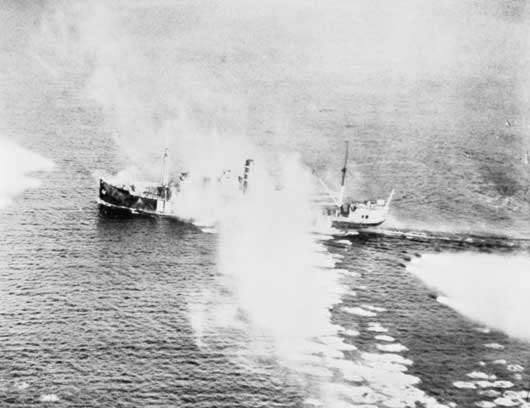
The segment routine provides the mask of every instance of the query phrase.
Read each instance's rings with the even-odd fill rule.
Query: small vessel
[[[127,184],[112,182],[99,178],[99,190],[98,203],[102,212],[120,215],[136,215],[159,216],[177,219],[184,222],[202,226],[214,226],[216,222],[215,217],[210,214],[201,214],[201,209],[209,207],[208,203],[213,189],[211,179],[207,177],[203,178],[199,191],[194,190],[190,193],[187,188],[190,177],[189,173],[185,172],[180,173],[176,180],[170,180],[168,170],[168,149],[164,149],[162,177],[161,182],[157,183],[149,182],[136,182],[132,184]],[[225,187],[229,184],[231,191],[236,194],[244,194],[248,188],[249,174],[254,160],[247,159],[245,163],[244,175],[239,177],[237,182],[233,182],[230,171],[226,170],[216,181],[219,186]]]
[[[347,171],[349,148],[349,143],[346,141],[346,151],[344,165],[341,171],[341,187],[338,194],[332,193],[322,180],[318,179],[325,189],[332,202],[325,204],[320,204],[321,209],[321,213],[327,221],[331,223],[331,227],[343,230],[359,229],[378,226],[385,222],[389,209],[392,198],[394,194],[394,189],[387,199],[378,199],[371,201],[345,201],[345,183]]]

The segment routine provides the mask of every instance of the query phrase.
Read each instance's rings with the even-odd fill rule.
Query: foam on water
[[[483,345],[485,346],[484,347],[497,350],[501,350],[505,348],[504,345],[502,345],[498,343],[487,343]]]
[[[360,307],[344,307],[343,310],[348,313],[360,316],[367,317],[373,317],[377,316],[377,313],[367,310],[364,309]]]
[[[387,332],[389,331],[379,323],[377,322],[370,322],[369,321],[367,330],[369,331],[382,333]]]
[[[27,382],[21,381],[23,382],[16,382],[14,386],[15,386],[16,389],[21,391],[26,389],[30,386],[29,385]]]
[[[502,394],[498,391],[492,389],[489,389],[485,390],[480,390],[476,393],[478,394],[487,397],[493,398],[497,397]]]
[[[361,308],[362,307],[368,310],[375,312],[383,312],[387,311],[385,308],[372,305],[366,304],[361,304]]]
[[[479,402],[475,402],[475,405],[480,408],[492,408],[496,406],[496,404],[492,402],[488,401],[477,401]]]
[[[456,254],[429,254],[412,260],[409,269],[429,286],[442,293],[441,302],[471,319],[478,321],[490,327],[501,330],[512,336],[530,339],[530,322],[527,317],[526,311],[530,309],[530,273],[530,258],[527,254],[509,255],[503,255],[476,253],[458,253]],[[490,343],[485,347],[502,349],[502,345]]]
[[[393,364],[404,365],[408,366],[413,364],[413,361],[402,356],[398,354],[392,353],[383,353],[379,354],[373,353],[363,353],[362,357],[365,361],[374,363],[375,364]]]
[[[521,404],[522,403],[512,398],[501,397],[494,399],[494,404],[499,406],[508,407],[517,406]]]
[[[480,380],[475,382],[476,385],[481,388],[510,388],[514,386],[513,382],[502,380],[496,381],[492,381]]]
[[[473,371],[473,372],[467,374],[468,377],[475,379],[495,380],[497,377],[493,374],[490,375],[486,373],[477,371]]]
[[[389,342],[392,342],[396,340],[392,337],[387,335],[376,335],[374,338],[377,340]]]
[[[377,344],[377,348],[382,351],[387,352],[397,353],[401,352],[406,351],[409,349],[403,345],[398,343],[393,343],[395,344]]]
[[[359,331],[352,329],[344,329],[346,330],[342,330],[339,332],[345,335],[355,337],[360,335]]]
[[[59,401],[59,397],[57,395],[53,394],[43,394],[45,395],[41,395],[40,400],[42,402],[57,402]]]
[[[456,381],[452,383],[456,388],[465,389],[476,389],[476,385],[472,382],[466,381]]]
[[[479,327],[475,328],[476,331],[486,334],[490,333],[492,331],[489,328],[485,327]]]
[[[49,170],[53,168],[55,164],[41,156],[22,147],[6,139],[0,137],[0,208],[7,206],[11,201],[14,196],[29,188],[37,188],[40,184],[40,179],[29,176],[30,173]]]

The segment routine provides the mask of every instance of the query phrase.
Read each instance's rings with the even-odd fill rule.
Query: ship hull
[[[99,205],[99,210],[101,214],[108,217],[117,218],[130,218],[135,215],[130,208],[125,208],[112,205],[98,199],[97,201]]]
[[[356,230],[365,228],[369,228],[378,226],[384,223],[384,220],[380,221],[371,223],[360,223],[344,221],[332,221],[332,227],[337,229],[346,230]]]
[[[172,219],[183,223],[190,224],[195,224],[194,220],[185,218],[172,214],[155,211],[141,210],[130,208],[113,205],[106,202],[102,200],[98,200],[99,208],[100,213],[105,216],[117,218],[128,218],[140,216],[143,217],[156,217]]]
[[[105,215],[117,217],[145,216],[152,217],[161,217],[173,219],[185,223],[194,224],[194,220],[185,218],[169,212],[164,211],[166,208],[164,201],[161,197],[146,197],[145,195],[135,194],[125,187],[119,187],[100,179],[98,204],[100,208],[100,212]]]
[[[99,191],[99,200],[104,205],[124,210],[128,209],[133,213],[139,211],[144,211],[155,212],[157,208],[157,199],[132,193],[132,192],[124,187],[119,187],[111,184],[101,179],[100,178]]]

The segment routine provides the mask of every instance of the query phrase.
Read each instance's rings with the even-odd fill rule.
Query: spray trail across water
[[[54,167],[53,163],[47,159],[39,155],[17,145],[9,140],[0,138],[0,208],[4,207],[10,203],[13,197],[28,188],[37,188],[40,184],[40,180],[36,178],[28,176],[28,173],[50,170]]]
[[[428,254],[414,260],[408,269],[429,285],[443,294],[441,301],[465,316],[493,328],[501,330],[510,335],[525,339],[530,339],[530,325],[527,318],[527,312],[530,306],[530,299],[528,295],[530,291],[530,257],[525,253],[505,255],[476,253],[460,253],[456,254]]]

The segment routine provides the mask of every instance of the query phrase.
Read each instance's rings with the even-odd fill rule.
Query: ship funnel
[[[253,165],[253,160],[251,159],[247,159],[245,162],[244,172],[242,190],[243,188],[243,193],[246,193],[248,188],[248,184],[249,176],[251,169]]]

